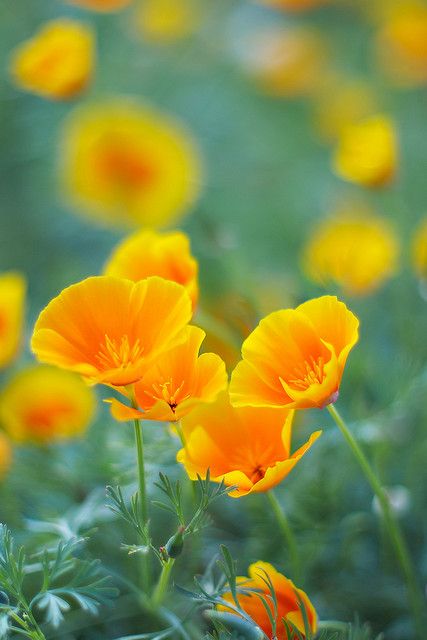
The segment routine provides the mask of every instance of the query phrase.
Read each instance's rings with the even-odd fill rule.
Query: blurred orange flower
[[[177,123],[151,109],[130,100],[117,99],[103,104],[81,107],[72,114],[65,128],[63,151],[64,158],[63,171],[64,187],[69,198],[80,209],[95,218],[111,224],[142,225],[153,227],[161,227],[174,223],[187,212],[198,196],[201,182],[201,160],[197,149],[190,134]]]
[[[397,164],[397,138],[394,124],[391,119],[383,115],[376,115],[364,119],[345,128],[340,137],[334,157],[334,168],[337,174],[347,180],[368,187],[380,187],[389,183],[395,176]]]
[[[123,421],[138,418],[173,422],[179,420],[201,403],[212,402],[216,399],[217,395],[226,388],[228,380],[224,363],[219,356],[213,353],[206,353],[198,355],[201,344],[205,337],[205,332],[197,327],[189,326],[186,330],[186,337],[184,342],[159,356],[141,380],[134,385],[134,394],[137,405],[141,410],[136,410],[124,405],[115,399],[111,400],[112,412],[115,419]]]
[[[380,29],[377,38],[377,54],[380,65],[387,74],[397,85],[406,86],[415,86],[424,85],[427,81],[427,7],[424,3],[407,1],[399,4],[390,10],[386,20]]]
[[[93,392],[81,379],[78,375],[52,367],[41,365],[35,365],[22,370],[10,380],[0,395],[0,423],[14,441],[44,443],[59,439],[79,436],[83,433],[92,420],[95,410],[95,397]]]
[[[304,639],[306,630],[300,602],[302,602],[306,612],[311,633],[315,634],[317,630],[317,613],[305,592],[297,588],[292,581],[279,572],[269,563],[259,561],[250,565],[248,571],[250,577],[238,576],[236,582],[239,589],[254,591],[246,593],[238,593],[238,601],[243,611],[247,613],[269,638],[273,638],[273,631],[269,615],[257,593],[264,598],[277,625],[275,639],[280,640],[287,640],[288,636],[284,620],[297,629]],[[270,580],[275,591],[277,602],[277,611],[275,612],[270,590],[268,586]],[[222,597],[233,605],[234,601],[231,593],[225,593]],[[218,609],[226,610],[226,606],[222,606]]]
[[[22,44],[13,52],[11,60],[11,73],[16,84],[26,90],[46,98],[61,100],[70,99],[85,89],[93,73],[94,61],[94,36],[92,30],[87,26],[73,20],[62,18],[46,23],[35,36]]]
[[[11,465],[12,461],[12,449],[8,439],[4,433],[0,432],[0,481],[4,478],[8,471]]]
[[[196,305],[198,297],[198,263],[192,255],[188,236],[182,232],[178,231],[166,233],[160,233],[150,230],[141,230],[126,238],[115,248],[104,269],[106,275],[126,278],[136,281],[155,275],[182,284],[186,289],[193,303],[193,309]]]
[[[223,480],[226,486],[237,486],[228,494],[232,497],[241,497],[253,492],[266,492],[281,482],[290,472],[320,435],[320,431],[314,433],[304,445],[292,454],[290,452],[293,412],[281,409],[244,407],[240,408],[233,408],[229,401],[228,393],[222,393],[215,402],[199,406],[182,420],[182,429],[186,446],[177,453],[177,461],[183,464],[190,478],[195,481],[198,473],[204,479],[209,468],[212,481],[219,482]]]
[[[35,325],[31,346],[40,361],[77,372],[92,382],[120,386],[125,386],[140,380],[159,355],[185,339],[184,329],[191,318],[191,302],[183,286],[157,277],[151,277],[138,282],[107,276],[99,276],[86,279],[65,289],[47,305],[40,315]]]
[[[26,282],[23,276],[17,272],[7,272],[0,275],[0,368],[7,367],[16,356],[21,342],[23,327],[26,286]]]
[[[358,319],[335,296],[323,296],[301,304],[297,308],[277,311],[264,318],[242,345],[242,359],[233,372],[230,387],[231,402],[234,406],[283,407],[300,409],[305,408],[321,408],[336,401],[344,368],[349,352],[358,340]]]
[[[322,5],[328,4],[331,0],[257,0],[259,3],[264,4],[280,9],[292,11],[304,11],[315,8]]]
[[[131,0],[68,0],[69,3],[77,5],[90,10],[102,12],[110,12],[119,10],[130,4]]]
[[[340,212],[333,217],[323,220],[313,231],[304,249],[303,261],[306,272],[312,280],[324,284],[332,281],[337,283],[346,294],[359,296],[369,294],[376,290],[396,272],[399,249],[397,236],[393,228],[387,220],[367,212],[349,211]]]
[[[153,42],[166,43],[186,37],[195,31],[199,24],[201,13],[197,0],[143,0],[138,4],[136,18],[138,27],[145,39]]]
[[[257,31],[249,38],[242,56],[242,61],[247,73],[253,77],[261,89],[272,95],[292,98],[309,95],[318,87],[324,72],[325,52],[325,45],[317,32],[304,28],[293,28],[271,27]]]

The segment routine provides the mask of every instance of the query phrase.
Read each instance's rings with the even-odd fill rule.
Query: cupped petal
[[[292,399],[288,396],[283,388],[276,384],[273,386],[267,383],[259,374],[258,369],[246,360],[241,360],[236,366],[232,373],[229,390],[231,403],[235,407],[253,406],[254,407],[283,407],[292,405]]]
[[[349,353],[358,340],[359,320],[346,306],[343,302],[339,301],[335,296],[323,296],[318,298],[310,300],[300,305],[297,310],[306,315],[316,328],[319,337],[325,342],[333,346],[338,360],[340,371],[342,373]]]

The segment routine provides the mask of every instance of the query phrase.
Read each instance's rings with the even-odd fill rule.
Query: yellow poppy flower
[[[83,8],[95,11],[102,12],[110,12],[117,11],[125,7],[130,4],[131,0],[68,0],[69,3],[77,5]]]
[[[346,294],[359,296],[374,292],[396,272],[399,249],[398,240],[393,228],[386,220],[374,215],[354,212],[344,212],[323,221],[315,228],[304,249],[303,260],[306,272],[314,281],[324,284],[332,281],[338,284]]]
[[[11,465],[12,461],[12,449],[8,439],[4,433],[0,432],[0,481],[5,477]]]
[[[324,296],[301,304],[297,308],[277,311],[264,318],[242,345],[242,359],[233,371],[230,386],[231,403],[236,406],[283,407],[299,409],[306,408],[321,408],[337,400],[342,375],[349,352],[358,340],[358,319],[335,296]]]
[[[19,272],[7,272],[0,275],[0,368],[6,367],[16,356],[21,342],[24,318],[24,311],[26,287],[26,283],[24,278]]]
[[[138,282],[107,276],[100,276],[86,279],[63,290],[41,313],[36,323],[31,343],[32,349],[40,361],[74,371],[95,383],[102,383],[117,386],[126,386],[140,380],[159,355],[185,339],[184,330],[191,317],[191,302],[184,288],[175,283],[155,276]]]
[[[12,54],[11,63],[11,74],[16,84],[23,89],[46,98],[61,100],[70,99],[83,91],[86,87],[93,74],[94,60],[94,36],[92,30],[87,26],[79,22],[69,19],[61,18],[47,23],[29,40],[20,45]]]
[[[138,4],[136,18],[138,27],[145,39],[154,42],[166,43],[180,39],[192,34],[199,25],[200,17],[200,8],[197,3],[197,0],[143,0]]]
[[[290,447],[293,415],[293,411],[248,407],[234,408],[230,405],[228,393],[222,393],[215,402],[199,406],[182,420],[182,429],[186,446],[177,453],[177,461],[183,464],[190,478],[195,481],[198,476],[205,478],[208,469],[213,482],[224,482],[227,487],[236,486],[228,495],[238,498],[254,492],[266,492],[281,482],[290,472],[320,435],[320,431],[314,433],[304,445],[291,454]]]
[[[270,617],[258,593],[263,596],[270,610],[271,617],[276,620],[277,628],[274,637],[278,640],[287,640],[288,636],[284,621],[295,627],[305,639],[305,631],[304,618],[301,609],[301,603],[304,605],[311,633],[315,634],[317,630],[317,614],[312,604],[304,591],[296,587],[292,581],[279,572],[269,563],[259,561],[250,565],[248,571],[249,577],[239,575],[236,580],[237,586],[245,590],[253,590],[253,592],[243,593],[238,593],[238,602],[243,611],[251,617],[254,621],[264,632],[268,638],[273,638],[273,631]],[[271,593],[266,582],[267,577],[274,588],[277,600],[277,611],[275,612],[271,598]],[[231,592],[223,594],[224,599],[233,604],[235,604]],[[220,610],[227,610],[226,606],[218,606]]]
[[[126,238],[115,248],[104,269],[106,275],[125,278],[136,281],[155,275],[177,282],[185,287],[195,308],[198,298],[198,263],[192,255],[188,236],[182,232],[178,231],[166,233],[160,233],[150,230],[138,231]]]
[[[75,374],[52,367],[41,365],[35,365],[22,370],[11,379],[0,394],[0,423],[14,442],[24,442],[45,443],[60,439],[76,437],[82,434],[90,423],[94,415],[96,402],[93,391]]]
[[[395,128],[391,119],[383,115],[377,115],[362,120],[345,128],[340,137],[334,157],[334,169],[339,176],[349,181],[368,187],[380,187],[389,183],[395,176],[397,164],[397,138]]]
[[[124,421],[136,418],[174,422],[181,419],[201,403],[212,402],[216,399],[217,395],[226,388],[228,380],[224,363],[219,356],[213,353],[204,353],[198,356],[202,341],[205,337],[205,332],[197,327],[189,325],[185,332],[185,339],[183,343],[159,356],[152,367],[147,372],[134,386],[134,397],[140,410],[133,409],[115,400],[110,400],[112,407],[112,414],[118,421]]]
[[[380,66],[395,84],[403,86],[418,86],[426,84],[427,80],[427,6],[419,2],[407,2],[398,4],[389,14],[380,29],[377,36],[377,55]]]
[[[164,227],[175,222],[188,212],[199,194],[201,175],[201,160],[197,149],[190,135],[176,122],[147,107],[127,99],[118,99],[103,104],[81,107],[73,112],[65,127],[63,143],[63,174],[64,188],[70,199],[79,209],[94,218],[112,224]]]

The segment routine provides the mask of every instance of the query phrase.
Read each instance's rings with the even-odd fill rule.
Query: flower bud
[[[182,552],[183,548],[184,535],[185,527],[181,526],[175,534],[169,539],[164,547],[167,553],[170,558],[175,558],[179,556]]]

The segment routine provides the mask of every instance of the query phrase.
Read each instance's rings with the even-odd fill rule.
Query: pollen
[[[143,349],[138,338],[132,345],[127,335],[122,336],[120,341],[112,339],[105,333],[105,343],[101,345],[96,358],[101,366],[106,370],[114,368],[119,368],[126,369],[137,361],[141,356],[143,352]]]
[[[156,383],[152,385],[152,391],[144,391],[147,395],[155,400],[164,401],[168,404],[172,411],[174,412],[178,405],[180,403],[189,398],[190,394],[180,397],[185,381],[183,381],[177,386],[174,385],[173,377],[164,382]]]
[[[312,356],[310,356],[309,360],[306,360],[293,370],[297,378],[289,380],[289,384],[298,389],[307,390],[310,386],[321,384],[325,376],[324,371],[324,358],[320,356],[317,360]]]

